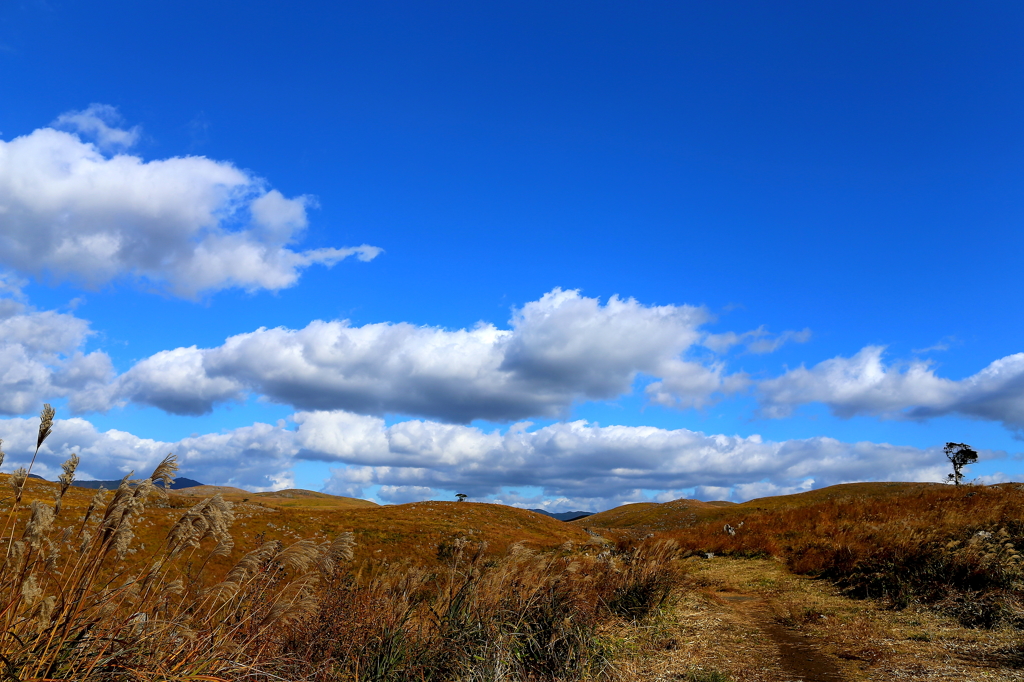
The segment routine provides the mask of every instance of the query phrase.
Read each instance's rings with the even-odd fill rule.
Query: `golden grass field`
[[[423,502],[390,506],[303,490],[254,493],[235,488],[202,486],[163,493],[153,482],[174,474],[171,457],[153,475],[102,493],[72,485],[74,462],[69,462],[62,483],[25,478],[24,471],[0,475],[5,559],[0,567],[0,672],[7,680],[377,680],[669,680],[757,682],[773,680],[1024,679],[1024,561],[1016,548],[1024,544],[1024,492],[1019,484],[962,487],[916,483],[856,483],[737,504],[688,500],[623,506],[568,523],[526,510],[474,502]]]

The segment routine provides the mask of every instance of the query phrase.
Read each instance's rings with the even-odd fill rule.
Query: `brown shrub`
[[[488,560],[480,545],[458,540],[439,547],[446,564],[437,571],[403,564],[345,576],[324,592],[318,614],[292,629],[279,645],[279,660],[291,662],[277,672],[294,676],[302,666],[315,662],[315,672],[308,678],[326,682],[351,679],[384,680],[520,679],[531,680],[601,679],[615,676],[600,634],[602,627],[616,620],[642,618],[661,606],[679,579],[672,543],[644,544],[594,558],[566,549],[553,553],[537,553],[516,545],[501,559]]]
[[[735,518],[744,523],[733,536],[724,531],[720,519],[663,535],[674,538],[686,554],[712,553],[743,556],[769,555],[783,558],[794,572],[827,578],[842,586],[853,596],[882,599],[899,609],[914,601],[935,604],[957,615],[965,624],[990,626],[1005,620],[1015,621],[1024,575],[1024,559],[1016,548],[1024,546],[1024,494],[1016,484],[996,486],[932,487],[914,489],[904,495],[881,497],[846,497],[793,508],[768,511],[741,511]]]

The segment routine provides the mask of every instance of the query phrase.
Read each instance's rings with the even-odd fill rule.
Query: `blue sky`
[[[968,441],[984,455],[970,473],[989,482],[1022,478],[1024,370],[1020,331],[1024,90],[1023,11],[1018,4],[624,3],[180,3],[173,5],[28,1],[0,6],[0,394],[0,426],[9,468],[28,459],[34,413],[48,400],[61,418],[39,470],[49,476],[70,451],[82,452],[84,475],[110,479],[176,451],[191,478],[258,489],[295,485],[393,502],[469,493],[475,499],[553,508],[590,508],[682,496],[739,499],[853,480],[938,480],[944,475],[943,442]]]

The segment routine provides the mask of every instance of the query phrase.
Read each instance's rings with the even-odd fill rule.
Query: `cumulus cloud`
[[[796,406],[814,402],[825,403],[837,416],[873,415],[893,418],[924,419],[951,414],[1001,422],[1009,429],[1017,431],[1024,429],[1024,353],[1014,354],[995,361],[976,374],[960,380],[951,380],[937,376],[931,362],[919,360],[887,364],[883,359],[885,348],[878,346],[867,346],[851,358],[837,357],[822,362],[809,369],[802,366],[758,385],[761,396],[762,412],[771,418],[788,416]]]
[[[237,399],[247,391],[302,409],[339,409],[368,414],[415,414],[459,423],[479,419],[507,421],[534,416],[559,417],[577,401],[612,399],[631,391],[638,374],[662,378],[648,393],[653,401],[685,407],[706,404],[717,395],[738,391],[746,385],[745,375],[727,374],[721,362],[708,368],[683,356],[701,337],[700,326],[710,318],[705,309],[691,306],[646,306],[633,299],[613,297],[606,302],[557,288],[514,312],[509,330],[482,323],[471,329],[452,330],[401,323],[380,323],[354,327],[346,321],[314,321],[303,329],[267,328],[231,337],[221,346],[209,349],[181,348],[146,359],[127,371],[111,390],[111,400],[127,400],[152,405],[180,415],[209,412],[217,403]]]
[[[37,411],[41,402],[67,396],[74,404],[81,395],[97,391],[106,391],[114,374],[110,358],[100,350],[85,354],[81,348],[90,334],[89,323],[68,313],[32,310],[22,303],[8,298],[0,298],[0,414],[16,415]],[[15,306],[7,309],[1,304],[11,300]]]
[[[59,419],[41,452],[37,472],[52,480],[59,472],[59,464],[74,451],[82,456],[82,476],[109,480],[133,471],[146,474],[169,451],[180,456],[183,474],[207,483],[263,490],[294,486],[292,467],[296,460],[317,460],[338,464],[324,490],[360,498],[375,492],[379,500],[396,503],[431,497],[441,491],[465,492],[473,499],[552,509],[602,509],[628,502],[661,501],[694,495],[707,499],[741,500],[860,480],[943,480],[947,466],[940,447],[924,449],[866,442],[846,443],[825,437],[771,443],[756,436],[709,435],[695,431],[644,426],[602,426],[584,421],[558,423],[539,428],[521,422],[503,431],[417,420],[387,425],[381,418],[338,411],[312,411],[293,414],[293,427],[259,423],[221,433],[199,435],[172,442],[158,441],[115,430],[100,432],[83,418]],[[8,453],[7,468],[24,463],[31,457],[38,420],[18,418],[0,420],[0,433]],[[998,453],[982,452],[983,459],[993,459]]]
[[[62,114],[53,125],[0,144],[0,263],[22,272],[97,287],[125,277],[187,299],[234,286],[249,291],[282,289],[295,284],[304,268],[314,264],[330,266],[352,255],[366,262],[380,253],[380,248],[369,246],[299,250],[293,248],[306,228],[310,197],[287,198],[257,177],[227,162],[198,157],[179,157],[149,161],[123,152],[108,156],[103,152],[130,147],[138,138],[138,129],[119,129],[116,109],[94,104],[84,111]],[[96,139],[95,144],[82,140],[82,134]]]
[[[175,443],[143,438],[121,430],[98,431],[90,422],[80,418],[56,419],[52,433],[40,451],[34,472],[53,481],[60,473],[60,464],[73,453],[80,454],[79,478],[107,480],[120,478],[132,471],[139,476],[148,475],[162,458],[172,452],[178,455],[182,464],[181,474],[206,482],[243,487],[253,490],[279,489],[294,486],[291,464],[297,451],[294,432],[285,429],[282,424],[275,426],[260,423],[219,434],[208,434],[187,438]],[[38,430],[38,419],[15,418],[0,420],[0,433],[7,456],[4,464],[7,469],[20,465],[27,465],[32,456]]]
[[[324,411],[296,413],[299,457],[342,462],[349,466],[336,470],[327,489],[353,495],[373,485],[387,486],[388,494],[399,496],[416,487],[433,490],[459,490],[479,499],[492,495],[504,500],[510,497],[503,487],[541,487],[545,503],[568,508],[583,508],[650,499],[646,491],[669,491],[675,498],[694,488],[701,497],[742,499],[860,480],[943,480],[946,464],[940,448],[922,449],[866,442],[844,443],[827,437],[767,443],[758,436],[745,437],[705,434],[685,429],[670,430],[646,426],[601,426],[582,421],[559,423],[533,430],[529,423],[518,423],[504,432],[425,421],[409,421],[387,426],[380,418]]]
[[[694,362],[672,360],[665,363],[660,374],[663,380],[654,382],[645,387],[645,392],[650,402],[668,407],[684,408],[689,407],[703,408],[715,394],[732,394],[744,390],[750,382],[746,374],[740,373],[726,375],[724,362],[717,362],[710,365]]]
[[[173,414],[202,414],[211,410],[213,404],[234,401],[241,399],[243,387],[238,381],[227,377],[211,377],[204,370],[204,353],[193,346],[159,352],[137,363],[102,395],[98,395],[94,409],[101,410],[113,400],[118,400],[120,396],[130,396],[133,401],[157,407]]]

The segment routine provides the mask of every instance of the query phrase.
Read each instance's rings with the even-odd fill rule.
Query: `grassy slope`
[[[566,542],[587,543],[592,539],[583,529],[530,511],[499,505],[465,502],[423,502],[400,505],[379,506],[371,502],[301,490],[289,490],[270,493],[252,493],[236,488],[204,486],[171,492],[165,501],[154,495],[135,533],[151,549],[162,543],[167,531],[186,509],[217,492],[234,504],[235,520],[232,528],[236,546],[229,556],[216,559],[214,565],[226,568],[263,541],[278,539],[287,544],[303,538],[326,540],[343,531],[354,531],[356,538],[356,560],[382,559],[390,562],[402,560],[432,560],[439,544],[460,537],[487,542],[490,552],[503,552],[509,545],[519,542],[535,548],[555,547]],[[64,500],[64,509],[57,525],[80,522],[85,509],[96,490],[71,487]],[[31,479],[26,484],[24,504],[37,499],[51,504],[59,484]],[[9,475],[0,474],[0,511],[9,507]]]
[[[788,510],[818,504],[822,502],[856,498],[865,499],[882,499],[939,487],[943,484],[873,482],[843,484],[796,494],[754,499],[740,504],[682,499],[664,503],[642,503],[625,505],[581,519],[569,523],[589,528],[617,529],[633,533],[657,532],[689,527],[699,523],[718,521],[725,523],[737,523],[753,512]]]
[[[179,497],[199,500],[220,493],[223,498],[234,503],[253,502],[265,506],[277,508],[320,508],[343,509],[371,507],[377,507],[377,503],[367,500],[339,496],[299,489],[290,489],[278,491],[254,493],[236,487],[204,485],[172,491],[171,494]]]

